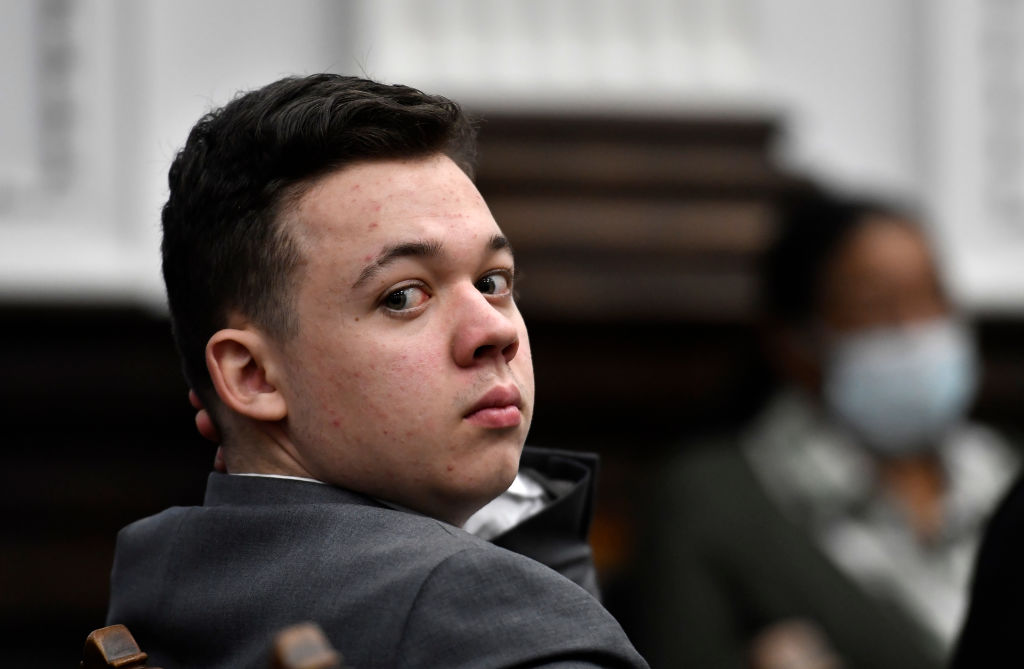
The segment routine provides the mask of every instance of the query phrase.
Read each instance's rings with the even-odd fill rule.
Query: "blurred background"
[[[521,306],[531,330],[537,370],[538,404],[531,443],[600,451],[605,459],[593,543],[614,613],[618,575],[631,565],[646,477],[685,440],[743,423],[757,410],[773,385],[760,360],[753,325],[757,256],[771,237],[780,199],[809,183],[891,199],[923,211],[954,298],[977,322],[985,377],[973,414],[1013,435],[1024,427],[1024,4],[994,0],[866,0],[838,3],[785,0],[0,0],[0,411],[6,431],[0,497],[6,523],[0,533],[0,626],[4,646],[41,667],[74,665],[87,631],[102,626],[114,538],[119,526],[170,505],[200,502],[214,450],[196,436],[167,323],[158,263],[159,221],[168,164],[196,118],[236,93],[288,74],[336,71],[407,84],[454,98],[481,115],[479,186],[515,247],[522,271]]]

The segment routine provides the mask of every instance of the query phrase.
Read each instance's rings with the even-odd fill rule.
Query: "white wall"
[[[917,3],[907,0],[859,0],[852,2],[809,0],[757,0],[757,12],[760,25],[758,51],[758,89],[784,109],[789,135],[783,150],[784,160],[798,170],[819,174],[844,187],[888,190],[893,196],[917,198],[921,189],[920,134],[917,124],[922,84],[920,65],[921,18]]]
[[[803,0],[526,0],[511,3],[498,0],[380,0],[364,3],[365,26],[358,48],[371,75],[441,89],[481,107],[604,109],[639,112],[708,111],[730,114],[784,114],[790,131],[780,151],[782,160],[796,168],[811,170],[848,187],[880,187],[917,197],[920,186],[918,134],[914,122],[920,90],[918,3],[913,0],[858,0],[854,2]]]
[[[993,275],[991,235],[979,243],[966,223],[987,215],[977,200],[986,187],[985,170],[975,170],[981,112],[963,96],[982,71],[971,65],[980,5],[949,0],[449,0],[89,0],[48,4],[30,0],[0,0],[0,183],[0,298],[162,302],[158,265],[158,220],[168,163],[198,115],[240,90],[287,74],[328,70],[360,73],[444,93],[482,109],[531,108],[657,113],[773,114],[783,117],[788,131],[779,149],[780,161],[840,186],[924,202],[936,212],[959,292],[981,308],[1024,308],[1024,278],[1008,290],[1007,276],[1023,245],[1001,238],[1001,270]],[[39,114],[44,105],[68,108],[64,124]],[[42,17],[44,5],[64,10]],[[1024,35],[1024,25],[1013,25],[1010,34]]]
[[[135,132],[137,170],[132,173],[132,189],[137,196],[132,218],[145,225],[149,239],[142,252],[152,259],[150,266],[158,266],[159,210],[166,198],[166,175],[169,164],[195,122],[205,112],[228,101],[237,91],[259,86],[289,74],[318,72],[336,67],[336,51],[328,21],[335,16],[332,0],[212,0],[145,0],[136,10],[134,25],[137,63],[134,70],[137,92],[134,101],[138,122]],[[146,299],[163,300],[163,289],[157,274],[146,275],[146,286],[155,286],[157,291],[147,290]]]
[[[954,285],[963,302],[982,312],[1024,312],[1024,2],[967,3],[956,0],[935,0],[929,7],[927,78],[929,83],[928,112],[925,125],[925,195],[946,254]]]
[[[4,101],[0,111],[0,298],[9,301],[104,301],[162,306],[163,290],[159,272],[159,210],[166,195],[166,169],[193,122],[210,107],[222,103],[240,88],[256,86],[288,73],[336,68],[339,51],[329,25],[338,12],[331,0],[241,0],[205,2],[201,0],[84,0],[47,4],[30,0],[1,0],[0,5],[0,84]],[[57,123],[48,115],[57,109]]]

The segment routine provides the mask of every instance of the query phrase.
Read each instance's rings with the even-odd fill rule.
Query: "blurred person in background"
[[[942,666],[963,614],[968,576],[981,529],[1016,468],[1014,452],[992,431],[964,420],[978,384],[978,361],[971,330],[951,303],[925,235],[915,218],[890,207],[813,193],[785,206],[777,237],[762,261],[762,334],[768,361],[780,376],[781,387],[759,416],[736,435],[688,449],[669,467],[646,557],[654,562],[641,578],[648,582],[638,646],[655,666],[900,668]]]

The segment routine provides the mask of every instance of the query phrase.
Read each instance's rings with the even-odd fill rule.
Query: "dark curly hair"
[[[192,129],[186,143],[174,160],[169,171],[170,196],[162,211],[162,264],[175,339],[188,383],[201,393],[212,387],[205,361],[205,345],[214,332],[226,326],[229,313],[238,312],[281,340],[294,335],[298,326],[290,301],[303,259],[288,230],[279,223],[281,216],[317,178],[358,161],[415,158],[444,153],[472,177],[475,154],[475,128],[456,103],[406,86],[382,84],[359,78],[327,73],[302,77],[289,77],[240,95],[226,105],[203,116]]]

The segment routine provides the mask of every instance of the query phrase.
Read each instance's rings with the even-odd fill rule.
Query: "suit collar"
[[[384,507],[385,505],[361,494],[342,488],[316,482],[291,479],[245,476],[236,476],[214,472],[209,475],[204,502],[204,506],[233,505],[247,505],[251,506],[289,504],[349,504]]]
[[[558,531],[562,535],[586,542],[593,513],[597,464],[597,457],[589,453],[526,447],[521,458],[520,469],[526,471],[546,489],[553,500],[543,512],[529,518],[494,539],[494,543],[504,547],[515,545],[519,540],[519,536],[544,528],[546,532]]]

